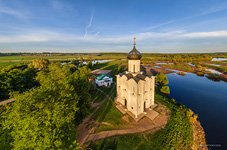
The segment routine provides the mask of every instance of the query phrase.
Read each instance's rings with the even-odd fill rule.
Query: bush
[[[156,82],[163,86],[163,85],[167,85],[169,82],[169,81],[166,75],[162,73],[158,73],[160,74],[156,75]]]
[[[199,76],[204,76],[205,73],[200,71],[199,71],[195,73]]]
[[[162,86],[160,89],[160,91],[164,94],[170,94],[170,90],[169,86]]]
[[[32,67],[38,69],[42,69],[47,68],[47,67],[50,63],[48,59],[46,59],[40,58],[42,59],[37,59],[33,60],[31,64],[29,65]]]

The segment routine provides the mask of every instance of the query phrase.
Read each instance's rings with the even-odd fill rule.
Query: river
[[[168,74],[169,84],[171,92],[170,96],[175,99],[179,102],[183,104],[192,109],[195,113],[199,115],[199,119],[205,131],[206,135],[207,144],[211,146],[207,148],[216,149],[227,149],[227,82],[221,81],[217,82],[210,80],[205,77],[201,77],[191,73],[187,73],[187,75],[183,76],[177,75],[176,73]]]

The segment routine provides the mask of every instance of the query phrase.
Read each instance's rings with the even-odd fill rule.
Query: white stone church
[[[127,57],[128,61],[128,71],[116,75],[117,84],[116,89],[117,87],[117,91],[116,104],[117,104],[124,108],[124,110],[130,113],[136,118],[146,113],[147,110],[151,109],[154,104],[155,79],[155,77],[153,76],[148,76],[144,74],[141,71],[141,53],[137,50],[135,44],[136,46],[135,37],[134,40],[134,45],[133,49],[129,52]]]

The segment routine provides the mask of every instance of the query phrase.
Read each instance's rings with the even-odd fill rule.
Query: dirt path
[[[13,98],[11,99],[5,100],[0,102],[0,106],[3,105],[5,105],[14,101],[16,100]]]
[[[144,120],[139,122],[133,127],[132,127],[125,129],[113,130],[109,131],[105,131],[93,134],[90,134],[86,140],[85,143],[90,141],[94,141],[102,139],[109,137],[120,135],[130,134],[139,133],[145,132],[148,131],[154,132],[162,128],[164,128],[167,123],[168,119],[168,114],[163,114],[165,113],[161,114],[154,120],[150,122],[148,120]],[[148,119],[147,117],[146,119]]]

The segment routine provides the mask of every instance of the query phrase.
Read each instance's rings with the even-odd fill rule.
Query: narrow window
[[[133,66],[133,72],[135,72],[135,63]]]

